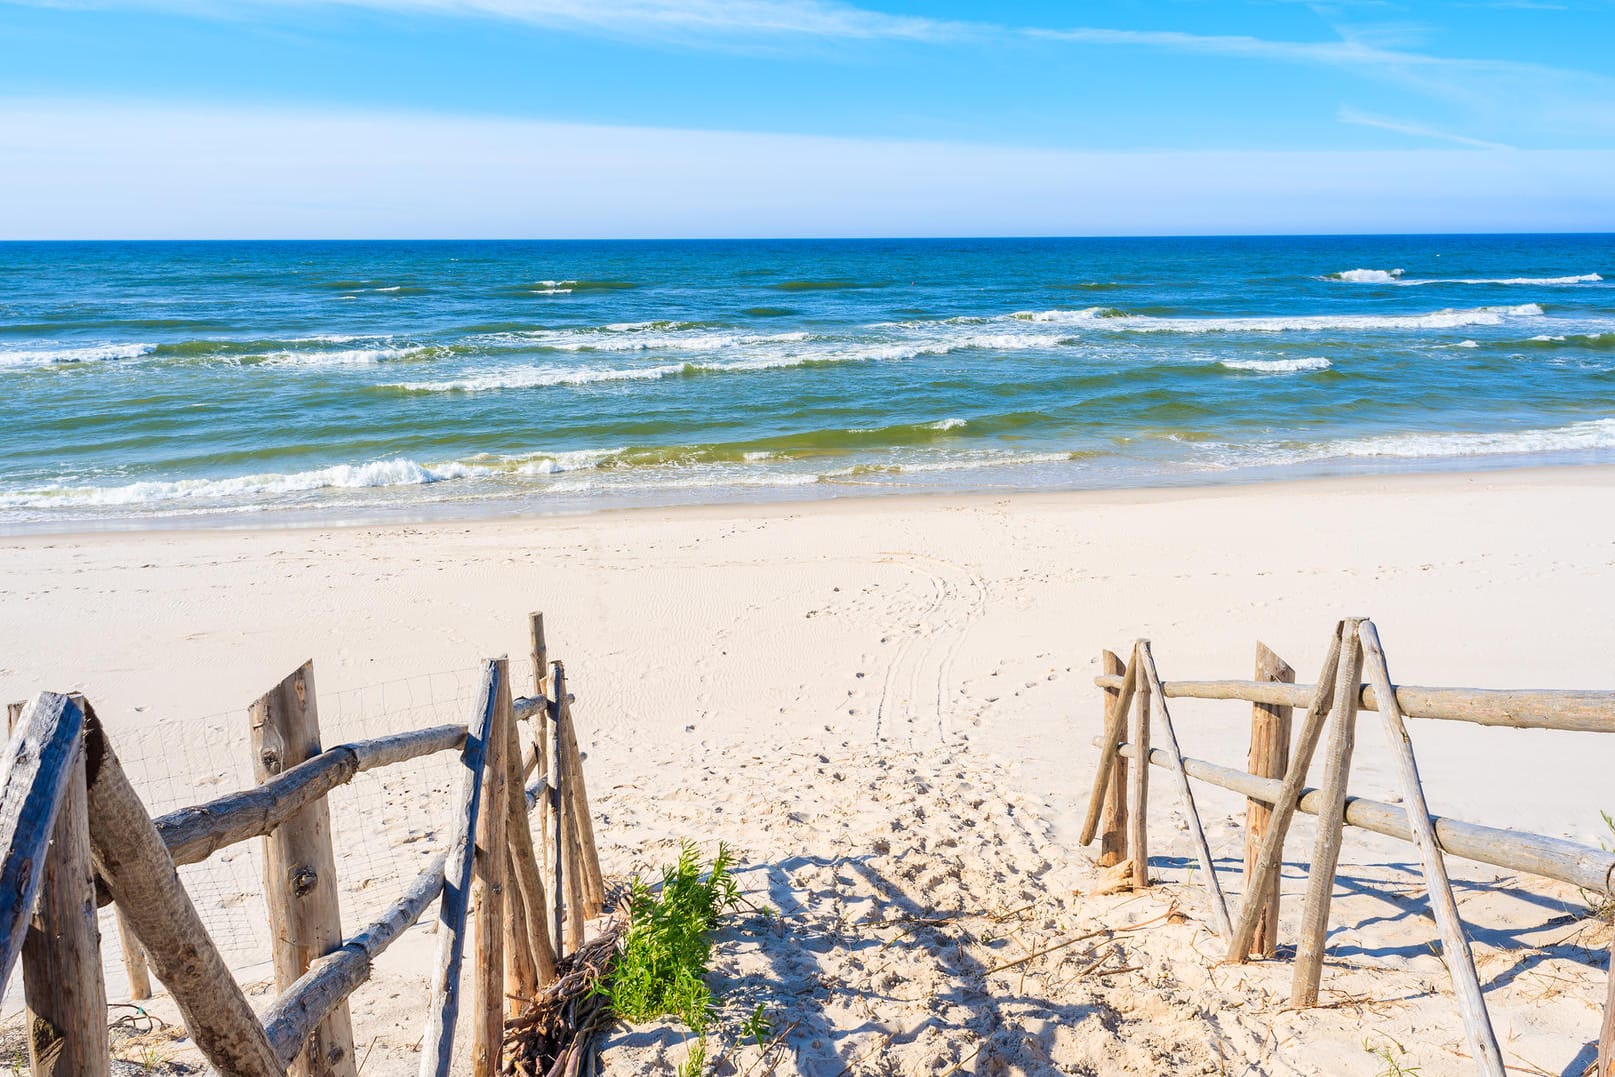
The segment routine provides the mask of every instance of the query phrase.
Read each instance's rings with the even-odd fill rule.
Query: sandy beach
[[[1095,848],[1075,844],[1100,729],[1096,655],[1149,637],[1164,677],[1248,677],[1259,638],[1312,680],[1337,617],[1373,616],[1400,682],[1481,687],[1608,688],[1615,640],[1615,468],[1579,467],[1120,492],[902,497],[411,525],[28,535],[0,539],[0,696],[15,700],[44,689],[84,691],[118,739],[203,716],[235,713],[305,659],[314,658],[322,699],[433,674],[467,673],[485,656],[526,654],[525,615],[541,609],[573,684],[607,874],[620,880],[670,860],[679,838],[736,846],[748,890],[779,915],[737,917],[720,939],[718,979],[739,997],[763,1001],[790,1035],[773,1073],[1386,1073],[1389,1057],[1428,1076],[1471,1072],[1411,849],[1348,830],[1320,1010],[1287,1012],[1288,961],[1224,968],[1169,785],[1161,781],[1151,827],[1158,886],[1145,895],[1092,896]],[[1597,1035],[1609,928],[1578,923],[1587,906],[1571,888],[1452,861],[1506,1062],[1526,1073],[1580,1074]],[[1598,844],[1615,750],[1609,738],[1416,722],[1412,735],[1434,812]],[[412,1073],[432,937],[422,925],[397,946],[353,1003],[366,1074]],[[377,783],[332,810],[401,848],[442,829],[445,802]],[[1244,766],[1249,706],[1184,702],[1173,710],[1186,754]],[[1199,806],[1231,892],[1238,892],[1243,800],[1203,788]],[[684,1055],[677,1038],[642,1031],[618,1037],[611,1058],[626,1071],[663,1072]],[[1381,731],[1363,724],[1351,789],[1387,800],[1396,790]],[[993,969],[1095,927],[1129,928],[1104,956],[1083,943],[999,972]],[[1290,844],[1285,893],[1300,893],[1313,830],[1303,818]],[[177,742],[139,758],[170,784],[189,748]],[[757,1048],[729,1042],[718,1072],[748,1072]],[[1300,901],[1288,900],[1280,939],[1293,942]],[[922,931],[884,925],[903,915],[928,920]]]

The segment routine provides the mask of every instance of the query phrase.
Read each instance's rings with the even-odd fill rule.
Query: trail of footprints
[[[726,839],[740,848],[742,885],[755,909],[730,918],[718,942],[713,983],[726,1005],[707,1047],[716,1073],[842,1075],[975,1073],[992,1074],[1222,1073],[1207,1021],[1224,1004],[1212,982],[1183,983],[1179,969],[1168,974],[1159,941],[1146,952],[1126,936],[1067,945],[1022,963],[1021,959],[1106,925],[1134,921],[1168,908],[1166,891],[1115,912],[1116,899],[1082,901],[1071,892],[1089,885],[1090,868],[1066,868],[1033,808],[1015,793],[1007,770],[956,747],[875,753],[853,744],[842,755],[786,747],[713,766],[662,767],[685,777],[676,789],[617,788],[602,799],[610,833],[632,836],[634,847],[607,847],[608,872],[654,874],[686,834]],[[668,1074],[684,1056],[683,1034],[671,1029],[618,1035],[605,1059],[610,1072]],[[766,1058],[737,1028],[759,1003],[783,1039]],[[1234,1021],[1218,1033],[1229,1045],[1257,1053],[1260,1043]],[[1204,932],[1196,925],[1158,920],[1159,929],[1187,941]]]

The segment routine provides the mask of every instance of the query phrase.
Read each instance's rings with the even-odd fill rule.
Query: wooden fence
[[[1140,889],[1149,885],[1147,831],[1150,765],[1167,769],[1189,825],[1215,928],[1228,944],[1228,962],[1275,957],[1280,873],[1286,835],[1297,811],[1319,817],[1294,964],[1291,1005],[1316,1006],[1333,888],[1344,826],[1358,827],[1415,845],[1476,1069],[1489,1077],[1503,1077],[1504,1067],[1445,867],[1446,855],[1560,880],[1599,895],[1615,894],[1615,853],[1565,840],[1435,816],[1428,809],[1405,724],[1408,718],[1459,721],[1512,728],[1615,732],[1615,692],[1482,690],[1394,685],[1375,625],[1368,619],[1348,618],[1337,624],[1315,684],[1296,684],[1294,670],[1259,643],[1254,680],[1161,681],[1147,640],[1136,641],[1126,662],[1107,650],[1094,683],[1106,693],[1099,761],[1081,835],[1082,845],[1101,838],[1100,859]],[[1246,771],[1181,755],[1168,699],[1244,700],[1254,705]],[[1247,796],[1244,896],[1237,918],[1232,915],[1212,859],[1190,785],[1191,778]],[[1396,765],[1403,803],[1396,805],[1348,795],[1347,785],[1359,711],[1377,711]],[[1595,1073],[1615,1077],[1615,956],[1613,952]],[[1321,788],[1304,787],[1308,769],[1327,731]],[[1292,727],[1296,707],[1305,709],[1298,735]]]
[[[347,998],[369,978],[373,960],[438,902],[439,952],[421,1050],[422,1077],[449,1073],[459,1021],[461,973],[468,937],[472,943],[471,1072],[477,1077],[499,1073],[505,1019],[555,977],[557,957],[582,945],[585,921],[601,911],[605,898],[564,669],[548,658],[541,614],[530,618],[534,694],[514,698],[507,659],[487,660],[468,723],[415,730],[324,749],[321,744],[312,663],[306,664],[250,706],[248,727],[258,786],[152,818],[145,810],[88,700],[50,692],[10,708],[14,727],[0,765],[0,985],[22,957],[32,1074],[107,1076],[110,1060],[97,908],[114,902],[133,995],[150,994],[148,967],[173,997],[193,1041],[223,1077],[353,1077],[357,1070]],[[379,919],[344,939],[338,909],[338,880],[326,794],[363,772],[446,750],[460,753],[461,779],[448,850],[432,859]],[[205,929],[175,870],[250,838],[262,838],[277,998],[261,1016],[256,1015]],[[535,848],[528,813],[538,809],[542,852]],[[533,721],[525,759],[519,722]]]

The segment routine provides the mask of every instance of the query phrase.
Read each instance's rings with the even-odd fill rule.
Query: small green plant
[[[690,1046],[685,1059],[679,1066],[677,1070],[677,1077],[700,1077],[706,1062],[706,1039],[704,1034],[697,1037]]]
[[[628,925],[623,946],[609,976],[597,990],[607,997],[616,1016],[631,1023],[671,1015],[682,1019],[701,1039],[691,1053],[705,1055],[704,1034],[712,1014],[713,998],[704,980],[712,945],[711,934],[721,912],[741,902],[731,871],[732,853],[721,842],[710,868],[703,874],[699,852],[694,843],[684,842],[677,864],[664,869],[659,892],[637,878],[630,883]]]
[[[1364,1039],[1364,1050],[1372,1056],[1385,1064],[1385,1068],[1379,1071],[1376,1077],[1419,1077],[1421,1071],[1419,1067],[1411,1062],[1401,1044],[1393,1040],[1384,1045],[1376,1046],[1369,1040]]]
[[[766,1016],[765,1009],[763,1003],[758,1003],[747,1020],[742,1024],[742,1030],[744,1034],[751,1037],[759,1048],[763,1047],[765,1042],[771,1033],[771,1025]]]

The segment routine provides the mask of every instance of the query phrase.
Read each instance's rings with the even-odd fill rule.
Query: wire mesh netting
[[[450,841],[453,801],[460,780],[458,753],[442,752],[365,772],[328,794],[343,927],[347,935],[376,918]],[[111,733],[115,750],[153,817],[255,785],[246,699],[238,710],[122,728]],[[329,747],[437,725],[466,723],[477,698],[481,670],[467,669],[418,675],[338,692],[320,690],[317,668],[315,686],[322,745]],[[264,896],[262,841],[248,840],[222,850],[203,862],[178,868],[180,876],[217,948],[245,984],[272,978],[269,923]],[[102,911],[103,956],[110,998],[127,997],[127,978],[114,914],[110,908]]]
[[[449,842],[461,774],[458,752],[441,752],[364,772],[328,794],[343,930],[347,936],[378,917]],[[252,695],[236,709],[197,717],[149,721],[103,713],[112,747],[153,818],[255,786],[248,708]],[[422,674],[340,691],[323,691],[316,667],[316,704],[324,748],[445,724],[467,724],[478,696],[481,668],[470,668]],[[264,892],[262,840],[252,839],[227,847],[200,863],[182,866],[177,871],[213,942],[245,986],[273,980],[270,931]],[[114,909],[108,905],[100,914],[104,971],[110,1000],[128,999],[128,978]],[[530,659],[510,661],[513,695],[521,696],[533,682]],[[7,987],[5,1012],[14,1013],[22,1004],[20,964]]]

